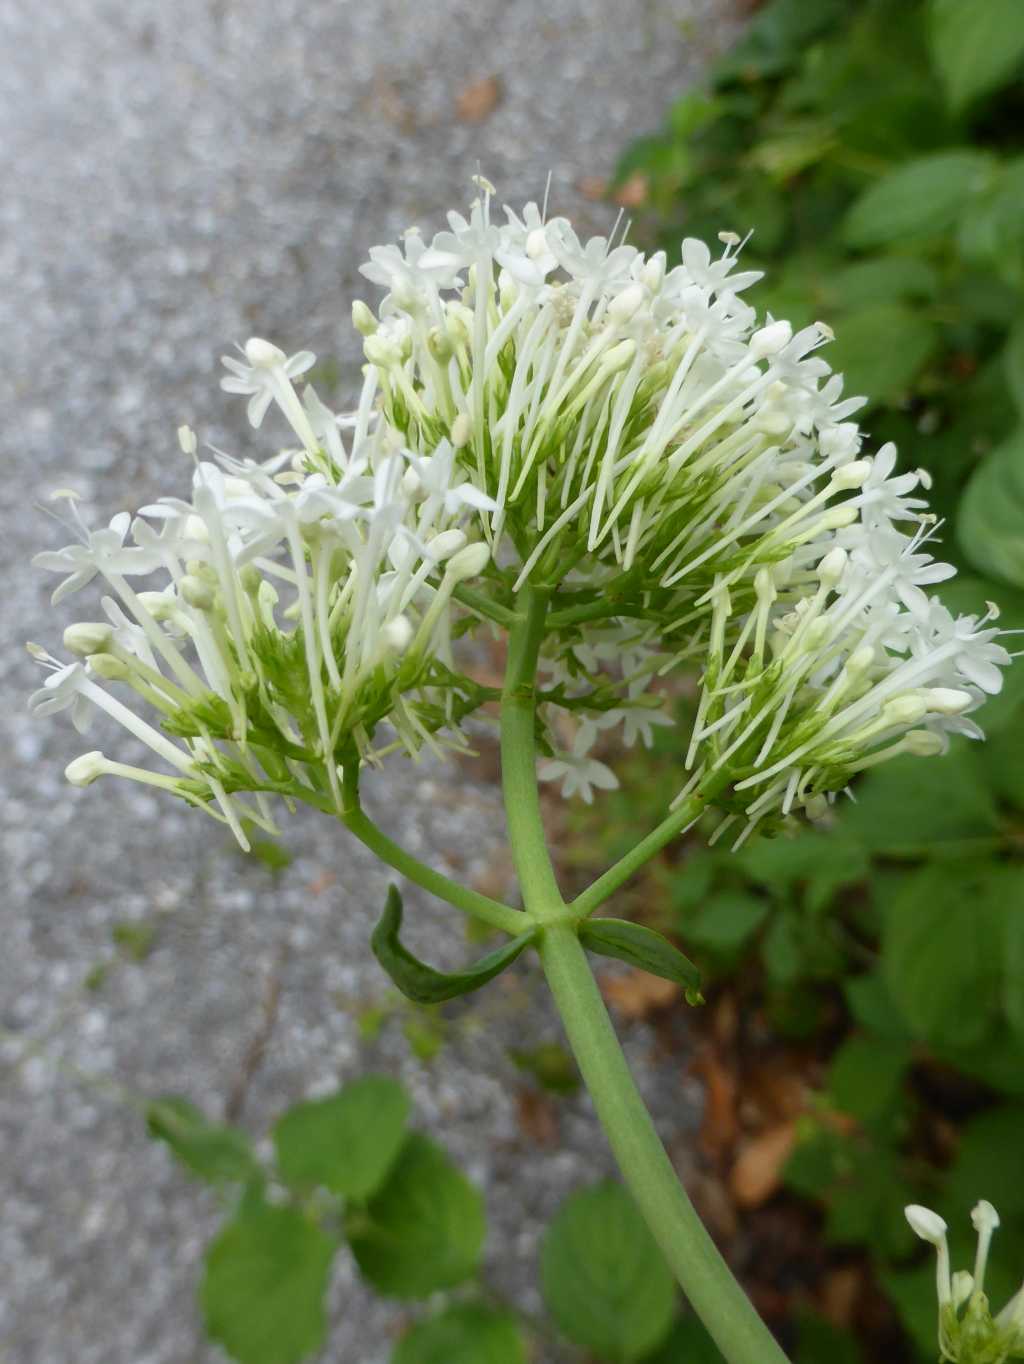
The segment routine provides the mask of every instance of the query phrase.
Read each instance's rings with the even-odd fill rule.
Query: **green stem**
[[[453,598],[476,613],[508,628],[514,625],[518,618],[514,612],[494,601],[483,592],[467,587],[464,583],[460,583],[452,591]]]
[[[549,591],[527,585],[520,596],[525,611],[509,634],[509,647],[501,709],[501,759],[503,792],[510,846],[526,909],[540,920],[555,917],[564,906],[546,843],[536,779],[535,734],[535,678],[539,653],[544,634]]]
[[[680,1182],[633,1080],[579,939],[571,926],[557,923],[544,928],[540,946],[542,964],[580,1070],[621,1171],[647,1223],[690,1302],[729,1364],[786,1364],[786,1358],[715,1247]]]
[[[539,945],[542,965],[579,1067],[627,1185],[679,1282],[729,1364],[786,1364],[785,1357],[727,1266],[701,1222],[677,1176],[636,1087],[573,924],[568,922],[546,843],[536,782],[534,682],[550,593],[527,586],[521,595],[522,617],[511,629],[501,717],[502,779],[511,849],[527,913],[543,925]],[[676,811],[577,900],[571,909],[594,907],[693,818],[708,797],[706,791]]]
[[[521,912],[455,882],[421,862],[390,839],[359,808],[347,810],[341,817],[346,828],[381,859],[414,883],[459,909],[501,931],[516,937],[525,930],[524,916]]]
[[[706,806],[710,794],[702,792],[688,798],[628,853],[598,878],[572,902],[571,908],[580,919],[591,913],[669,842],[697,819]]]

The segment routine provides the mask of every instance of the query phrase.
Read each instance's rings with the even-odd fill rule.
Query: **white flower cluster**
[[[111,588],[107,623],[72,627],[66,643],[87,661],[58,669],[34,699],[37,708],[104,706],[178,770],[174,788],[229,819],[270,817],[233,796],[304,782],[338,802],[339,764],[373,761],[389,748],[461,743],[458,722],[488,696],[452,665],[450,627],[510,618],[526,585],[550,595],[538,697],[549,751],[540,774],[587,798],[616,779],[592,753],[598,734],[620,724],[627,744],[670,722],[653,681],[681,665],[697,671],[702,688],[680,796],[699,786],[748,831],[763,818],[802,809],[814,816],[861,769],[899,752],[938,753],[950,732],[981,734],[966,714],[998,686],[1008,657],[988,616],[955,618],[922,590],[954,572],[926,552],[935,528],[917,492],[927,475],[896,473],[892,446],[866,457],[850,400],[817,352],[831,333],[758,318],[741,295],[759,276],[737,270],[738,239],[726,233],[721,256],[687,239],[678,266],[600,237],[581,243],[568,222],[531,206],[492,222],[492,187],[478,178],[479,199],[429,243],[411,230],[400,246],[374,247],[362,272],[386,291],[377,316],[362,302],[352,309],[367,360],[358,411],[342,419],[294,384],[314,362],[252,339],[222,385],[245,396],[254,427],[276,403],[300,444],[263,465],[222,456],[197,465],[191,502],[168,499],[95,533],[79,526],[82,543],[37,561],[68,574],[55,599],[102,575]],[[99,682],[122,681],[159,712],[165,734],[128,715]],[[72,781],[120,769],[94,754],[71,766]],[[134,592],[126,579],[157,571],[170,579],[160,591]],[[572,716],[572,735],[560,740],[559,710]],[[386,720],[396,736],[382,745],[375,736]]]
[[[941,1359],[952,1364],[1003,1364],[1007,1360],[1024,1358],[1024,1286],[1010,1299],[996,1316],[992,1317],[984,1284],[992,1237],[1001,1221],[992,1203],[982,1200],[972,1210],[971,1219],[978,1238],[973,1270],[952,1273],[947,1238],[947,1223],[937,1213],[920,1205],[910,1205],[905,1210],[906,1218],[916,1235],[936,1248],[936,1278],[939,1314],[938,1337]]]
[[[469,217],[449,214],[450,229],[427,244],[413,231],[402,245],[375,248],[363,273],[387,290],[377,319],[360,303],[354,314],[388,422],[423,455],[447,437],[476,486],[495,503],[480,528],[516,589],[528,580],[551,584],[556,591],[545,658],[561,689],[557,698],[584,712],[587,691],[613,675],[621,695],[580,727],[572,747],[541,767],[569,793],[614,784],[614,777],[589,754],[598,729],[622,719],[628,737],[665,721],[646,689],[653,678],[685,663],[703,674],[698,718],[688,747],[689,789],[715,792],[748,833],[764,815],[801,808],[816,815],[856,771],[899,752],[938,753],[951,732],[981,736],[966,714],[998,688],[1008,656],[987,616],[955,618],[922,590],[955,572],[926,552],[935,528],[916,489],[929,486],[924,472],[897,474],[891,444],[869,458],[852,415],[864,400],[842,397],[842,381],[816,352],[832,335],[822,323],[795,333],[785,321],[760,322],[741,295],[759,276],[736,270],[738,238],[726,233],[718,260],[701,241],[683,241],[679,266],[598,237],[582,243],[564,218],[545,219],[535,205],[492,223],[490,187],[483,181]]]
[[[376,727],[386,719],[394,735],[390,744],[414,753],[479,702],[467,680],[451,672],[450,602],[461,584],[484,570],[490,551],[460,528],[470,511],[491,509],[491,501],[470,484],[454,485],[451,453],[439,448],[428,462],[401,447],[390,428],[374,419],[368,402],[350,421],[331,414],[309,386],[301,402],[292,381],[314,363],[308,352],[291,358],[258,337],[246,344],[244,362],[226,357],[225,389],[250,395],[249,420],[258,427],[271,401],[278,404],[302,445],[261,464],[217,454],[216,462],[195,462],[191,501],[168,497],[132,516],[119,513],[105,530],[90,531],[67,493],[77,544],[35,557],[37,566],[67,575],[52,597],[57,603],[100,575],[111,593],[102,600],[106,621],[74,623],[64,633],[65,647],[79,659],[64,665],[34,645],[29,650],[52,671],[29,703],[41,715],[69,707],[80,730],[97,707],[118,720],[172,769],[173,777],[87,753],[68,767],[68,779],[82,786],[107,773],[167,787],[227,821],[245,846],[244,819],[274,829],[265,793],[298,784],[340,808],[340,764],[376,761],[386,748],[374,744]],[[142,719],[103,685],[120,682],[154,711],[161,729]],[[136,590],[128,579],[156,574],[165,579],[160,589]],[[178,434],[184,452],[196,459],[197,438],[186,426]],[[255,807],[237,798],[238,789],[257,792]]]

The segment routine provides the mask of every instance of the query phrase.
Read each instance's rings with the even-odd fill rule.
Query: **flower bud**
[[[607,373],[616,372],[628,366],[635,356],[637,347],[634,339],[628,338],[611,347],[602,361],[602,369]]]
[[[245,344],[245,354],[249,364],[255,368],[272,368],[286,363],[287,357],[284,352],[271,343],[261,338],[252,337]]]
[[[366,358],[371,364],[385,370],[398,366],[401,362],[401,347],[390,337],[378,332],[365,338],[363,348]]]
[[[823,587],[834,588],[842,578],[848,559],[847,551],[840,546],[836,546],[819,562],[817,569],[817,576]]]
[[[792,327],[788,321],[783,320],[770,323],[757,331],[751,336],[749,344],[749,354],[753,360],[771,357],[782,351],[792,338]]]
[[[362,300],[355,300],[352,304],[352,322],[356,330],[364,337],[370,337],[378,330],[379,322],[371,310]]]
[[[882,708],[881,717],[886,724],[905,725],[917,723],[927,714],[929,708],[926,700],[920,695],[908,693],[894,698],[886,703]]]
[[[440,563],[449,558],[463,548],[467,542],[467,537],[463,531],[456,529],[450,529],[434,536],[427,544],[426,548],[431,558]]]
[[[139,593],[137,599],[155,622],[162,623],[170,619],[177,607],[177,602],[163,591],[145,591]]]
[[[446,573],[451,578],[457,582],[476,576],[483,571],[490,559],[490,549],[485,543],[478,542],[467,545],[452,556],[448,563]]]
[[[383,647],[389,654],[402,654],[408,646],[413,636],[413,630],[411,624],[405,616],[398,616],[381,627],[380,638]]]
[[[944,744],[940,735],[927,730],[912,730],[905,735],[903,741],[904,750],[910,755],[920,757],[938,756],[943,750]]]
[[[931,688],[924,693],[930,712],[945,715],[956,715],[961,714],[969,708],[973,700],[970,694],[964,690],[948,688]]]
[[[943,1218],[933,1211],[920,1205],[909,1205],[904,1209],[906,1218],[911,1228],[918,1237],[936,1246],[945,1240],[947,1225]]]
[[[79,756],[66,766],[64,773],[65,777],[70,784],[80,787],[88,786],[107,771],[107,760],[101,751],[95,750]]]
[[[427,348],[433,359],[440,364],[446,365],[454,353],[455,348],[452,337],[443,329],[439,327],[432,327],[427,336]]]
[[[852,652],[847,660],[845,667],[846,671],[855,676],[865,673],[875,662],[875,649],[869,645],[863,645]]]
[[[644,286],[652,292],[656,292],[660,289],[665,277],[667,259],[665,251],[658,251],[648,259],[641,272],[641,280]]]
[[[197,439],[194,431],[186,423],[177,428],[177,436],[180,448],[185,455],[194,456],[197,450]]]
[[[112,640],[113,630],[111,626],[100,622],[80,622],[66,628],[63,635],[64,646],[71,652],[84,657],[107,650]]]
[[[540,227],[530,231],[527,236],[525,245],[526,255],[532,260],[537,261],[548,253],[548,245],[545,227]]]
[[[130,675],[130,667],[121,659],[110,653],[100,652],[90,656],[89,661],[90,671],[108,681],[119,681],[127,679]]]
[[[464,412],[460,412],[453,421],[450,434],[451,444],[457,450],[463,448],[468,444],[472,434],[472,422],[468,414]]]
[[[832,487],[839,490],[849,490],[860,488],[871,474],[872,463],[869,459],[851,461],[842,465],[833,472],[831,480]]]
[[[212,608],[215,598],[212,588],[198,576],[191,574],[186,574],[179,580],[177,585],[179,594],[188,605],[200,611],[207,611]]]
[[[644,302],[644,288],[639,284],[631,284],[625,288],[613,298],[608,307],[608,317],[615,324],[621,325],[631,320]]]
[[[858,509],[848,502],[831,508],[820,518],[819,525],[821,529],[839,529],[849,525],[858,520]]]

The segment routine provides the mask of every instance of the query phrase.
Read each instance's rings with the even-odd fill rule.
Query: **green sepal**
[[[394,884],[389,888],[384,911],[371,937],[371,947],[378,961],[393,982],[406,997],[420,1004],[438,1003],[476,990],[502,972],[536,936],[536,927],[484,956],[472,968],[449,974],[440,972],[417,959],[399,941],[403,910],[401,897]]]
[[[649,973],[680,984],[684,989],[687,1002],[694,1006],[705,1002],[701,990],[701,974],[697,967],[665,938],[654,930],[632,922],[611,918],[585,919],[579,926],[579,938],[584,947],[597,954],[622,960]]]

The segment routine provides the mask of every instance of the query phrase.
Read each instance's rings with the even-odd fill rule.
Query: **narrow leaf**
[[[236,1128],[209,1121],[197,1107],[183,1097],[170,1095],[149,1103],[146,1108],[146,1122],[150,1136],[165,1143],[180,1162],[193,1174],[210,1182],[233,1181],[246,1182],[260,1174],[260,1167],[246,1135]]]
[[[597,954],[621,960],[652,974],[682,985],[691,1004],[703,1002],[700,973],[696,966],[660,934],[644,926],[623,920],[602,918],[585,920],[580,926],[579,937],[584,947]]]
[[[397,889],[392,884],[389,888],[384,911],[371,937],[371,947],[379,963],[397,987],[408,998],[420,1004],[438,1003],[476,990],[499,974],[514,961],[535,936],[534,928],[481,958],[474,966],[456,973],[442,973],[420,961],[403,946],[399,939],[403,910],[401,898]]]

